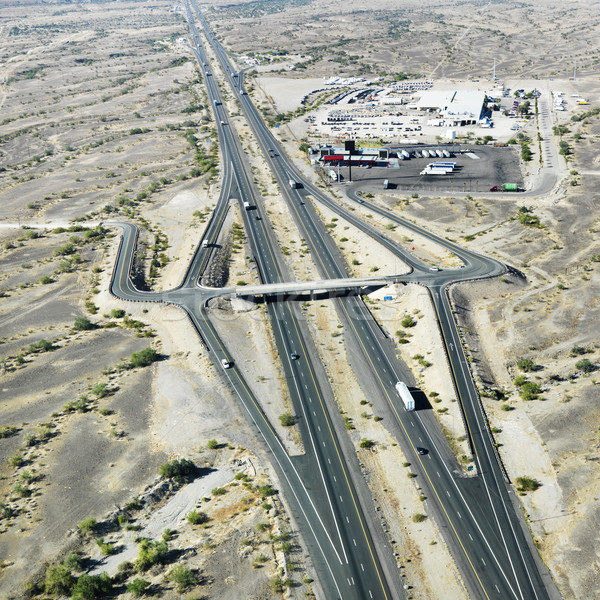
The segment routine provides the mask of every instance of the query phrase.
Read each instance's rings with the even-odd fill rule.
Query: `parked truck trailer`
[[[524,191],[515,183],[505,183],[500,185],[494,186],[490,188],[490,192],[504,192],[513,191],[513,192]]]
[[[413,397],[408,388],[404,382],[400,381],[396,383],[395,387],[399,395],[402,400],[407,411],[415,411],[415,402]]]

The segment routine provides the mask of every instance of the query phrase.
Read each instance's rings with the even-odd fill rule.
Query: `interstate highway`
[[[350,471],[356,461],[352,451],[350,466],[342,448],[348,453],[348,441],[344,438],[340,444],[328,413],[325,397],[332,397],[323,368],[310,362],[318,355],[304,324],[297,319],[296,308],[290,305],[268,302],[276,339],[288,378],[292,383],[290,393],[297,415],[303,415],[300,426],[307,450],[304,456],[292,459],[286,454],[260,410],[236,366],[222,371],[222,375],[232,387],[274,457],[273,463],[286,490],[285,497],[292,505],[292,511],[300,526],[326,598],[395,598],[400,597],[389,585],[358,497],[368,495],[367,489],[356,491],[365,484]],[[284,281],[287,275],[280,263],[279,250],[274,247],[274,236],[261,203],[257,202],[252,185],[245,170],[238,141],[227,124],[227,114],[213,77],[206,78],[209,98],[214,103],[224,167],[224,189],[218,207],[221,211],[233,193],[241,204],[248,201],[255,209],[251,211],[242,210],[246,230],[261,279],[266,282]],[[135,230],[125,225],[122,250],[119,254],[111,287],[115,295],[132,300],[152,300],[177,304],[185,308],[203,340],[212,353],[217,364],[223,359],[230,361],[231,356],[208,319],[203,307],[207,295],[194,285],[205,264],[205,249],[200,246],[182,285],[177,289],[155,294],[143,294],[126,281],[131,260]],[[209,64],[199,44],[194,52],[203,65]],[[292,348],[300,357],[298,361],[284,360]],[[215,218],[213,236],[222,218]],[[232,173],[231,179],[227,177],[229,165]]]
[[[465,250],[406,222],[402,222],[458,254],[465,263],[465,268],[459,271],[430,274],[409,254],[363,224],[361,228],[386,246],[395,246],[395,252],[415,269],[415,278],[429,288],[436,308],[453,375],[454,383],[462,408],[479,475],[473,484],[452,477],[441,486],[434,483],[441,478],[444,465],[436,465],[435,473],[426,469],[425,459],[418,457],[434,496],[438,501],[438,512],[445,516],[452,532],[450,543],[467,579],[481,598],[547,598],[549,594],[533,554],[529,537],[522,532],[522,524],[517,517],[497,459],[485,417],[470,374],[447,299],[446,288],[449,282],[498,275],[505,271],[504,265]],[[241,76],[232,69],[220,44],[211,36],[201,15],[197,12],[225,73],[264,152],[265,156],[289,202],[295,208],[298,225],[311,223],[310,215],[298,213],[310,203],[302,200],[308,193],[331,208],[336,204],[301,177],[282,151],[278,143],[268,130],[247,95],[243,93]],[[398,399],[389,392],[389,384],[383,378],[387,370],[393,374],[390,349],[386,347],[372,364],[373,369],[405,435],[413,441],[404,422],[408,416],[397,409]],[[322,276],[334,277],[336,250],[329,253],[323,251],[327,246],[323,232],[305,232],[312,243],[313,257],[329,261],[328,266],[321,261]],[[364,347],[367,361],[376,347],[377,332],[372,326],[370,331],[363,327],[364,339],[358,342]],[[451,489],[458,498],[462,510],[454,509],[451,516],[446,506],[452,496]],[[340,206],[335,211],[358,226],[356,217]],[[286,184],[289,177],[302,184],[303,190],[288,190]],[[472,515],[474,521],[466,525],[464,515]],[[479,540],[479,549],[473,551],[476,536]],[[372,320],[366,315],[363,323],[371,324]],[[352,319],[348,318],[345,324],[352,326]],[[353,303],[349,298],[340,305]],[[417,427],[413,421],[408,427]],[[395,219],[390,213],[384,216]],[[336,276],[343,276],[339,269]],[[362,335],[356,330],[358,339]],[[375,210],[375,204],[368,207]]]

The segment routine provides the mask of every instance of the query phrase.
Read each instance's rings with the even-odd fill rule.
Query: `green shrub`
[[[190,569],[186,566],[178,563],[171,571],[168,576],[168,579],[175,584],[176,591],[180,593],[197,584],[197,580]]]
[[[159,468],[159,474],[165,478],[182,478],[196,473],[196,465],[191,461],[186,459],[176,460],[162,464]]]
[[[110,578],[106,572],[99,575],[92,575],[84,574],[79,577],[72,591],[71,600],[93,600],[104,597],[112,592],[112,583]]]
[[[54,595],[58,596],[70,594],[76,581],[75,577],[71,573],[70,569],[66,566],[62,565],[50,566],[46,571],[45,575],[44,590],[46,594]]]
[[[138,546],[138,557],[135,562],[135,567],[137,572],[146,571],[154,565],[163,562],[168,550],[167,542],[163,540],[159,542],[145,539],[147,540],[142,540]]]
[[[407,315],[401,320],[401,325],[406,328],[410,328],[415,326],[416,322],[411,315]]]
[[[194,525],[206,523],[208,521],[208,517],[206,513],[199,511],[193,510],[187,514],[186,519],[190,524]]]
[[[75,320],[74,325],[73,324],[74,329],[83,331],[84,330],[91,330],[95,328],[95,325],[88,318],[84,317],[80,317]]]
[[[296,420],[294,416],[288,412],[285,412],[279,416],[279,420],[280,420],[282,426],[286,426],[287,427],[295,425]]]
[[[21,467],[24,463],[25,462],[23,457],[19,454],[15,454],[8,459],[8,462],[10,466],[17,468]]]
[[[518,361],[517,365],[520,370],[524,372],[531,372],[535,370],[536,366],[534,362],[530,359],[522,359]]]
[[[32,491],[29,487],[24,486],[20,483],[16,483],[13,487],[13,492],[19,496],[19,497],[24,498],[30,497],[32,495]]]
[[[261,486],[260,485],[257,490],[262,499],[273,495],[276,494],[276,490],[271,487],[270,485],[266,484]]]
[[[517,490],[520,491],[534,491],[541,487],[541,483],[535,479],[528,476],[522,476],[516,478]]]
[[[126,588],[128,592],[132,594],[134,598],[138,598],[144,594],[146,589],[150,586],[150,583],[143,579],[137,578],[128,584]]]
[[[371,448],[374,444],[374,442],[373,441],[366,438],[362,438],[359,444],[360,448],[364,448],[367,449]]]
[[[417,513],[412,516],[412,520],[413,522],[418,523],[423,522],[426,518],[425,514]]]
[[[78,552],[71,552],[65,559],[63,562],[64,567],[70,570],[81,571],[83,568],[83,560],[81,556]]]
[[[133,353],[130,358],[130,366],[133,368],[144,367],[159,359],[157,352],[153,348],[149,347],[141,351]]]
[[[77,525],[81,533],[86,534],[90,533],[96,528],[97,524],[97,520],[93,517],[89,517]]]
[[[216,439],[212,439],[207,442],[207,447],[210,449],[217,449],[218,447],[218,443]]]
[[[100,548],[101,554],[106,556],[114,554],[115,550],[115,548],[113,544],[109,543],[105,543],[103,537],[100,537],[96,542],[99,548]]]
[[[596,367],[595,366],[589,359],[583,359],[576,362],[575,367],[579,370],[583,371],[585,373],[590,373],[594,371]]]

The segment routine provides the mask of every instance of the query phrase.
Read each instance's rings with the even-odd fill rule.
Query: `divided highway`
[[[210,33],[196,5],[196,13],[219,60],[226,76],[256,137],[319,267],[322,277],[347,277],[346,266],[307,198],[311,196],[348,220],[394,252],[415,270],[413,279],[427,286],[435,306],[453,377],[478,471],[478,478],[465,480],[452,472],[452,460],[441,460],[441,452],[429,453],[425,458],[413,453],[420,464],[439,515],[449,528],[447,537],[471,590],[483,598],[540,599],[550,597],[546,585],[552,588],[547,574],[536,558],[530,539],[517,515],[518,503],[513,501],[496,454],[486,418],[471,376],[449,305],[446,287],[452,281],[498,276],[506,270],[499,262],[463,249],[418,227],[375,205],[367,203],[370,210],[416,231],[457,254],[464,261],[464,268],[451,272],[429,273],[426,266],[347,210],[338,205],[302,177],[287,158],[243,89],[242,75],[233,69],[222,47]],[[415,442],[435,444],[418,413],[411,415],[402,410],[392,385],[400,378],[390,342],[385,340],[361,300],[356,298],[337,300],[340,313],[348,329],[353,332],[396,418],[404,437],[414,449]],[[287,182],[290,178],[300,184],[300,189],[288,189]],[[363,204],[354,194],[353,199]]]
[[[435,305],[478,471],[478,477],[463,478],[430,410],[406,413],[393,387],[396,381],[410,378],[395,358],[396,348],[384,335],[360,298],[350,296],[335,301],[349,340],[361,350],[371,373],[370,378],[396,421],[389,425],[409,459],[419,466],[420,481],[473,597],[490,599],[544,600],[550,597],[503,477],[484,413],[471,378],[445,291],[449,281],[494,276],[506,270],[501,263],[479,256],[423,230],[368,202],[368,209],[434,240],[459,255],[465,268],[451,272],[432,273],[413,256],[306,181],[287,158],[244,91],[242,74],[234,71],[221,45],[210,33],[194,1],[194,10],[290,207],[323,278],[331,279],[348,278],[347,265],[317,214],[309,196],[331,208],[405,261],[413,271],[396,279],[426,285]],[[399,598],[402,594],[389,550],[372,532],[360,499],[369,495],[355,479],[355,456],[345,436],[338,436],[327,405],[333,406],[333,396],[313,342],[294,305],[268,300],[267,304],[306,451],[304,457],[289,457],[235,364],[223,372],[255,429],[265,442],[312,557],[326,598]],[[193,50],[203,71],[209,99],[214,106],[223,162],[222,192],[204,237],[210,243],[216,242],[232,198],[249,203],[253,210],[242,210],[246,230],[262,283],[282,283],[289,279],[265,211],[246,172],[239,141],[227,123],[227,114],[187,2],[186,9],[194,43]],[[123,223],[124,234],[110,288],[115,295],[130,300],[148,300],[177,304],[184,307],[217,364],[232,359],[207,316],[203,305],[220,292],[195,286],[209,264],[211,248],[200,243],[182,284],[175,290],[152,293],[139,292],[132,284],[129,275],[137,234],[135,227]],[[415,452],[415,445],[428,447],[430,452],[422,457]],[[291,177],[303,187],[292,190],[286,183]],[[352,200],[363,203],[356,195],[349,195]]]

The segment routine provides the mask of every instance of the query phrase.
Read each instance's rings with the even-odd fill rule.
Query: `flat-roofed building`
[[[450,90],[429,90],[422,93],[415,105],[417,109],[437,112],[446,126],[457,126],[477,124],[481,118],[484,109],[485,93],[478,91]]]

